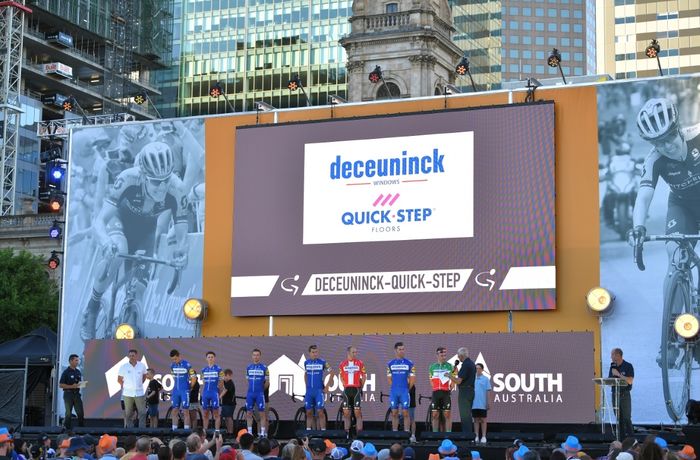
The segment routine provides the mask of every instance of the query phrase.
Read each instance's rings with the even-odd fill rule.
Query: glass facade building
[[[503,0],[501,4],[503,37],[502,42],[502,77],[504,81],[523,80],[529,77],[543,78],[556,77],[560,70],[547,66],[547,59],[553,48],[557,48],[562,56],[562,69],[566,76],[579,76],[595,73],[595,0]]]
[[[350,30],[348,20],[351,14],[351,0],[179,0],[175,6],[174,54],[178,62],[167,74],[163,94],[171,94],[177,88],[179,98],[164,98],[161,108],[164,116],[183,116],[231,112],[224,98],[214,99],[208,95],[212,84],[219,83],[237,112],[253,110],[255,101],[264,101],[278,108],[304,106],[306,102],[301,91],[290,92],[287,87],[288,81],[298,73],[312,105],[325,104],[328,96],[334,94],[345,97],[347,79],[345,67],[345,53],[337,41]]]
[[[601,6],[597,14],[599,25],[597,32],[598,54],[598,65],[602,72],[609,74],[617,79],[655,76],[659,73],[656,59],[646,58],[645,50],[652,39],[657,39],[661,48],[659,55],[662,68],[665,74],[695,73],[700,71],[700,0],[664,0],[652,2],[644,2],[629,0],[606,0]]]

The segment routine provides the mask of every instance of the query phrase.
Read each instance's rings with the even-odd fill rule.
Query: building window
[[[532,43],[532,37],[528,35],[529,36],[523,36],[522,43],[526,45],[531,45]]]
[[[535,39],[535,44],[538,45],[544,45],[544,37],[541,36],[537,36]]]
[[[512,35],[511,37],[510,35],[509,42],[512,44],[519,44],[519,36],[517,35]]]
[[[582,25],[580,24],[575,24],[574,23],[573,28],[574,33],[582,33]]]
[[[557,38],[555,37],[548,37],[547,43],[548,41],[548,46],[557,46]]]
[[[544,17],[544,9],[542,8],[536,8],[535,11],[535,15],[538,17]]]
[[[522,25],[522,29],[525,30],[529,31],[532,30],[532,26],[531,22],[527,21],[524,21]]]
[[[538,31],[544,31],[544,23],[542,22],[536,22],[535,26],[535,30]]]
[[[522,54],[523,59],[531,59],[532,57],[532,51],[530,50],[524,50],[523,49]]]
[[[390,14],[393,13],[397,13],[398,11],[398,3],[387,3],[385,9],[386,9],[386,13]]]
[[[529,7],[524,7],[523,6],[522,15],[527,17],[532,15],[532,9]]]
[[[514,21],[512,19],[509,24],[509,28],[512,30],[517,30],[519,29],[519,25],[518,21]]]
[[[548,31],[551,32],[556,32],[557,30],[557,24],[555,23],[548,23],[547,26]]]
[[[536,51],[536,59],[539,60],[543,60],[545,56],[544,55],[544,51]]]
[[[557,10],[554,8],[549,8],[548,11],[548,17],[552,18],[556,18],[557,16]]]
[[[560,10],[560,16],[563,18],[569,18],[570,16],[570,10],[568,9],[564,9]]]
[[[567,23],[562,23],[561,22],[560,27],[561,32],[568,33],[570,32],[570,25]]]
[[[542,65],[536,65],[535,70],[536,73],[539,74],[543,74],[544,72],[544,66]]]
[[[376,99],[390,99],[389,94],[387,90],[387,86],[391,94],[391,98],[400,98],[401,94],[399,87],[395,83],[387,81],[385,85],[380,85],[378,89]]]
[[[562,37],[561,40],[561,45],[566,47],[570,46],[570,39],[567,37]]]

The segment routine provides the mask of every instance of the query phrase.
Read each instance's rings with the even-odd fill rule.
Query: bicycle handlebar
[[[427,399],[431,401],[432,401],[432,396],[425,396],[421,394],[419,394],[418,397],[418,401],[417,401],[420,406],[423,399]]]
[[[329,396],[329,401],[332,402],[333,402],[334,397],[340,399],[344,396],[343,395],[342,393],[331,393]]]
[[[181,272],[181,268],[174,264],[173,262],[137,254],[133,254],[117,253],[116,256],[127,260],[131,260],[139,262],[144,262],[168,266],[174,268],[174,273],[167,290],[167,294],[171,295],[177,287],[179,285]]]
[[[643,259],[643,242],[658,241],[685,243],[691,243],[700,241],[700,234],[670,234],[668,235],[648,235],[641,239],[639,243],[634,246],[634,261],[642,272],[645,270],[645,265]]]

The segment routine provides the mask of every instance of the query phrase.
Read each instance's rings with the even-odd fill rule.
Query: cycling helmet
[[[641,137],[646,140],[653,140],[662,137],[668,133],[678,128],[678,111],[674,103],[665,98],[652,98],[645,103],[637,116],[637,124]]]
[[[143,174],[149,178],[158,179],[166,179],[172,174],[174,166],[174,161],[172,152],[169,146],[162,142],[152,142],[143,147],[138,156],[138,163]]]

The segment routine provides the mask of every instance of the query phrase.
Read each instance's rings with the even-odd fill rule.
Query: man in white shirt
[[[131,348],[128,352],[129,361],[121,366],[118,373],[118,381],[122,388],[122,395],[124,403],[124,411],[125,427],[129,428],[133,427],[133,417],[134,407],[137,410],[140,428],[145,428],[146,412],[145,395],[143,385],[146,379],[147,370],[145,365],[138,360],[138,350]]]

